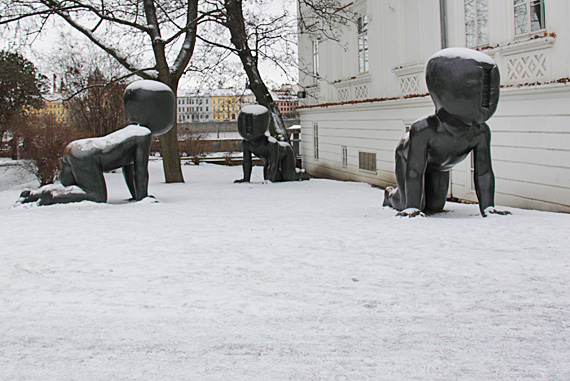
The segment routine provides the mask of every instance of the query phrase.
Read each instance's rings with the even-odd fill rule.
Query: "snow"
[[[126,91],[141,89],[151,91],[170,91],[170,88],[165,84],[161,82],[153,80],[139,80],[134,82],[133,82],[127,87]],[[158,41],[163,40],[160,38],[156,38],[153,40]]]
[[[264,106],[258,105],[246,105],[248,106],[244,106],[241,110],[241,112],[249,114],[257,115],[261,115],[267,113],[268,109]]]
[[[203,139],[208,140],[221,140],[228,139],[232,140],[237,139],[242,139],[241,135],[239,135],[239,132],[225,132],[222,131],[218,132],[212,132],[203,134]]]
[[[435,53],[430,59],[430,60],[437,57],[444,57],[455,58],[470,59],[481,62],[487,63],[491,65],[496,65],[495,61],[488,55],[478,51],[472,49],[464,48],[446,48]]]
[[[82,157],[91,155],[95,152],[99,151],[104,153],[109,151],[131,138],[138,136],[150,135],[151,131],[147,128],[139,125],[128,125],[128,126],[120,130],[114,132],[102,137],[94,138],[81,139],[71,142],[68,146],[66,150],[71,150],[72,155],[76,157]]]
[[[149,192],[157,198],[136,203],[124,201],[130,197],[120,172],[105,174],[110,197],[107,205],[89,202],[39,207],[12,207],[25,183],[32,181],[11,167],[4,168],[0,198],[0,231],[3,237],[0,265],[0,379],[21,380],[183,380],[292,380],[313,379],[436,380],[570,379],[570,259],[567,235],[570,230],[570,215],[509,208],[513,215],[480,217],[477,205],[447,203],[446,212],[422,218],[398,218],[394,210],[382,207],[383,190],[365,184],[318,179],[303,182],[265,183],[261,167],[254,167],[252,183],[233,184],[242,174],[241,166],[183,165],[186,184],[164,184],[160,161],[149,164],[150,177]]]

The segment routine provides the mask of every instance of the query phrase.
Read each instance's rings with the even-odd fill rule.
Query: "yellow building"
[[[63,95],[60,93],[50,93],[44,96],[45,103],[42,108],[38,110],[34,109],[28,110],[31,114],[38,115],[53,115],[57,122],[65,124],[70,122],[69,112],[63,103]]]
[[[63,95],[60,93],[50,93],[44,97],[46,101],[44,107],[39,111],[43,115],[50,114],[54,116],[56,121],[64,124],[70,122],[69,114],[67,109],[63,103]]]
[[[240,108],[246,105],[255,103],[255,98],[250,90],[242,91],[244,90],[226,89],[216,89],[211,92],[212,121],[229,121],[236,120],[239,112]]]
[[[211,96],[212,120],[217,121],[226,121],[235,120],[239,111],[237,103],[238,99],[236,90],[232,89],[217,89],[212,91]]]

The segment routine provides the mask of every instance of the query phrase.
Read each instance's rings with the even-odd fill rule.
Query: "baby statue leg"
[[[20,195],[19,202],[24,203],[29,203],[38,201],[45,194],[63,189],[63,188],[71,185],[75,185],[75,179],[74,179],[71,167],[64,156],[62,163],[62,168],[60,174],[61,186],[50,184],[41,188],[37,190],[24,190]],[[51,196],[47,196],[48,199]]]
[[[122,168],[122,172],[126,183],[130,193],[132,196],[132,200],[136,200],[136,195],[134,177],[134,164],[130,164],[130,165],[125,166]]]
[[[424,195],[425,201],[425,211],[439,211],[443,210],[447,197],[449,187],[450,171],[445,172],[433,172],[425,174],[425,183],[424,187],[425,191]]]
[[[408,140],[404,137],[400,142],[396,150],[395,161],[396,166],[395,171],[397,186],[396,188],[388,187],[385,189],[383,206],[390,206],[397,210],[404,210],[407,206],[407,202],[405,192],[405,179],[407,167],[407,154],[408,150],[407,145]]]
[[[99,202],[106,202],[107,196],[106,186],[103,173],[95,161],[90,158],[85,158],[79,159],[69,158],[69,164],[75,181],[73,185],[69,185],[69,178],[66,180],[65,187],[59,190],[53,191],[44,191],[41,196],[39,203],[41,205],[45,205],[78,202],[85,200]]]
[[[66,156],[64,156],[64,158],[62,162],[62,167],[60,175],[61,185],[66,186],[76,185],[76,182],[74,177],[73,174],[72,168],[68,161]]]
[[[294,151],[291,145],[287,144],[284,144],[279,147],[282,152],[280,153],[281,161],[281,168],[284,181],[308,180],[309,178],[305,171],[298,171],[296,167],[296,160]]]

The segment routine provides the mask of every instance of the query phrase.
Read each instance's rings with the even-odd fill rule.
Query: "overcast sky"
[[[4,35],[0,42],[0,49],[5,49],[16,50],[20,52],[37,66],[41,72],[51,78],[54,70],[49,65],[53,52],[60,44],[60,30],[69,28],[61,22],[48,22],[45,27],[40,36],[34,40],[30,46],[10,46],[9,39],[9,35]],[[268,82],[268,87],[278,86],[284,83],[295,83],[297,75],[296,69],[289,69],[289,76],[285,75],[282,70],[267,62],[260,62],[259,69],[266,82]],[[274,13],[282,12],[285,8],[294,15],[296,14],[296,0],[272,0],[270,4],[271,11]],[[183,77],[180,82],[179,88],[182,92],[183,90],[205,85],[199,81],[196,74]],[[245,85],[245,74],[242,78],[225,79],[224,83],[225,87],[233,86],[242,87]],[[236,65],[239,69],[239,58],[233,57],[227,65]],[[77,42],[83,41],[87,44],[91,44],[83,36],[79,36]]]

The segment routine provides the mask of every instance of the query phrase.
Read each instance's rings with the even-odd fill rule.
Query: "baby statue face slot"
[[[296,168],[296,160],[294,151],[291,145],[286,142],[278,141],[274,138],[268,135],[268,129],[270,121],[270,115],[269,111],[266,107],[259,105],[249,105],[242,108],[238,116],[238,131],[240,135],[244,139],[242,143],[244,160],[243,161],[243,168],[244,178],[234,182],[250,182],[252,167],[252,154],[256,155],[264,161],[264,179],[272,182],[279,181],[284,181],[307,180],[308,176],[305,172]]]
[[[481,214],[485,217],[488,213],[509,214],[494,209],[494,193],[495,183],[490,154],[490,130],[486,122],[497,110],[500,92],[500,74],[497,66],[491,58],[483,53],[465,48],[449,48],[436,53],[431,57],[426,66],[426,82],[436,108],[436,114],[416,121],[401,141],[396,150],[396,188],[386,187],[384,198],[384,206],[390,206],[400,211],[398,215],[414,217],[425,211],[441,211],[445,205],[449,184],[451,168],[473,152],[475,167],[474,181]]]
[[[103,172],[122,168],[125,181],[133,199],[138,201],[148,196],[148,158],[150,151],[152,136],[168,132],[175,123],[176,109],[176,97],[168,86],[160,82],[149,80],[135,81],[127,87],[124,94],[124,104],[130,123],[127,127],[102,137],[77,140],[70,143],[65,149],[62,161],[61,180],[61,187],[48,186],[35,191],[23,191],[18,202],[24,203],[37,201],[41,205],[84,201],[107,202],[107,192]]]

